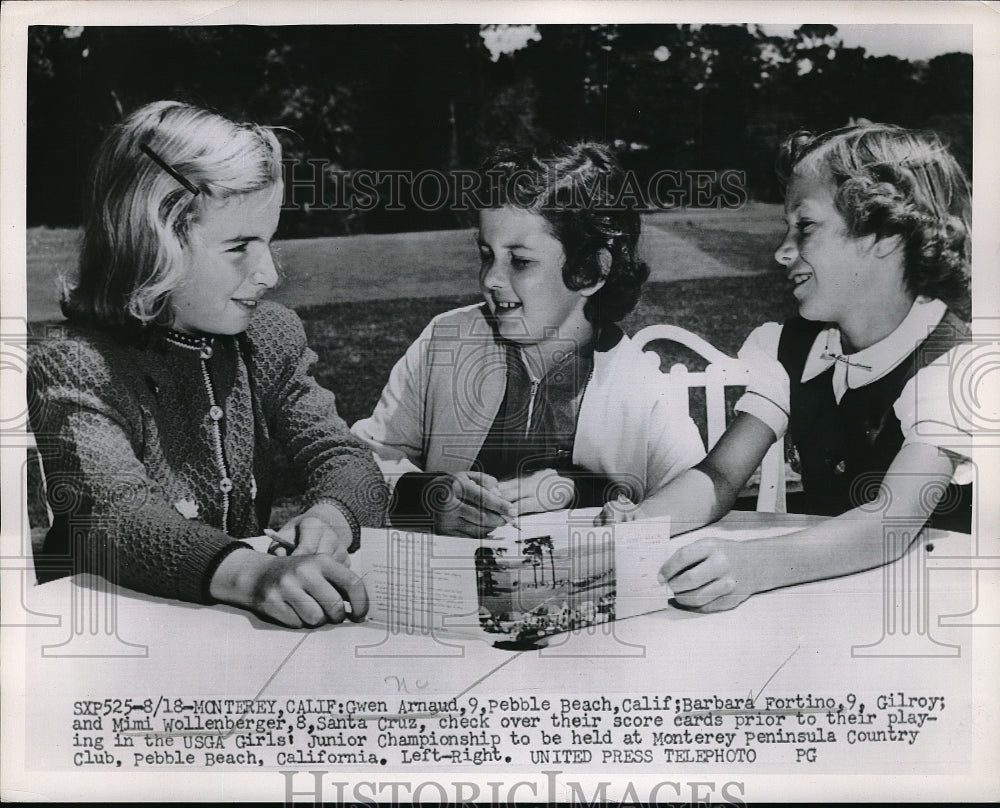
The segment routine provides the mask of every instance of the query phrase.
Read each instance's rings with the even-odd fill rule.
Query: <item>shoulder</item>
[[[454,348],[456,343],[481,347],[486,344],[493,345],[497,342],[493,329],[488,319],[485,304],[480,303],[445,311],[433,317],[410,345],[406,353],[412,362],[419,354],[421,361],[426,361],[434,346]]]
[[[126,366],[134,349],[111,333],[68,325],[48,329],[44,336],[32,340],[28,347],[29,368],[35,383],[70,385],[81,388],[98,388],[110,382],[115,366]]]
[[[447,337],[453,335],[469,336],[479,333],[491,332],[485,303],[477,303],[440,313],[432,318],[425,330],[424,334]]]
[[[829,323],[808,320],[797,316],[789,319],[780,327],[782,341],[787,344],[805,344],[810,348],[817,334],[830,327]]]
[[[307,338],[302,322],[296,313],[282,305],[271,301],[262,301],[245,333],[237,338],[249,352],[249,358],[260,377],[265,378],[275,374],[282,376],[291,368],[297,366],[303,356],[308,350]]]
[[[297,314],[281,304],[271,301],[262,301],[251,320],[246,332],[247,337],[255,348],[264,349],[271,347],[279,347],[290,342],[296,343],[305,341],[305,333],[303,325]]]
[[[742,359],[746,353],[761,354],[776,358],[779,344],[787,326],[774,322],[767,322],[753,329],[747,337],[737,355]]]

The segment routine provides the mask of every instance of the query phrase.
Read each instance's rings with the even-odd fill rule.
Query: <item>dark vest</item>
[[[833,367],[806,382],[800,380],[812,344],[827,324],[794,318],[785,323],[779,342],[778,358],[788,374],[790,385],[790,411],[789,434],[799,456],[803,484],[802,511],[824,515],[837,515],[876,498],[882,479],[902,445],[903,437],[893,406],[908,381],[921,369],[952,348],[969,340],[969,330],[963,322],[949,311],[930,335],[890,372],[873,383],[846,391],[838,405],[832,386]],[[952,484],[932,516],[931,525],[948,529],[969,532],[971,528],[972,485],[956,486]]]

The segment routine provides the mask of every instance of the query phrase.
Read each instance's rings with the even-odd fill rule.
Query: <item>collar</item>
[[[808,354],[801,378],[801,382],[807,382],[833,367],[833,389],[838,403],[846,390],[870,384],[886,375],[912,354],[915,349],[941,321],[947,310],[946,304],[937,299],[918,297],[904,319],[896,329],[879,342],[853,354],[843,354],[840,330],[833,326],[824,329],[817,336]]]
[[[617,324],[606,324],[598,329],[594,337],[586,343],[580,344],[556,357],[556,361],[542,379],[535,379],[524,356],[522,346],[506,340],[498,340],[509,356],[517,355],[520,365],[526,370],[529,380],[535,382],[543,382],[554,376],[563,379],[574,378],[574,373],[567,373],[567,368],[574,368],[576,377],[580,378],[589,377],[597,353],[607,353],[616,347],[624,337],[624,333]]]

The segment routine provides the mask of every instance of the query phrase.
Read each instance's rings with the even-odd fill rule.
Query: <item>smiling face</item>
[[[563,281],[562,272],[566,259],[562,244],[551,233],[545,220],[532,211],[511,207],[481,210],[478,242],[481,259],[480,284],[484,298],[495,316],[500,336],[521,344],[540,344],[552,339],[570,339],[580,342],[589,340],[594,331],[582,312],[587,298],[599,289],[603,282],[581,290],[569,290]]]
[[[263,294],[277,283],[277,274],[270,248],[270,243],[278,224],[282,191],[280,183],[257,191],[233,196],[223,200],[209,200],[198,219],[191,227],[184,253],[186,280],[170,295],[174,329],[182,332],[233,335],[245,330]]]
[[[793,173],[786,190],[785,213],[787,228],[785,238],[775,253],[776,261],[786,268],[788,277],[794,284],[793,293],[798,302],[801,316],[810,320],[842,324],[851,318],[852,312],[881,290],[886,279],[876,274],[885,271],[874,251],[875,240],[873,236],[854,237],[849,234],[845,220],[835,206],[833,184],[825,175],[807,168]]]

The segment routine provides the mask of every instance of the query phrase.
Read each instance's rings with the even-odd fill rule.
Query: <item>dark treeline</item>
[[[623,162],[642,179],[659,170],[745,171],[749,196],[767,201],[780,198],[772,168],[778,143],[795,128],[828,129],[860,117],[938,130],[971,170],[972,56],[960,52],[941,55],[925,63],[866,55],[863,49],[843,47],[832,25],[804,25],[790,38],[765,36],[756,26],[716,25],[554,25],[516,28],[455,25],[293,27],[31,27],[28,40],[28,225],[77,225],[85,173],[96,144],[111,125],[136,106],[161,97],[188,100],[231,116],[289,128],[282,137],[289,159],[323,159],[322,193],[297,197],[300,208],[284,214],[281,235],[326,235],[455,226],[460,220],[447,204],[431,212],[410,204],[402,211],[386,211],[386,204],[330,210],[348,199],[357,171],[473,169],[497,143],[543,147],[552,142],[594,138],[614,143]],[[521,49],[499,54],[493,42],[519,34],[531,37]],[[309,177],[298,164],[296,182]]]

